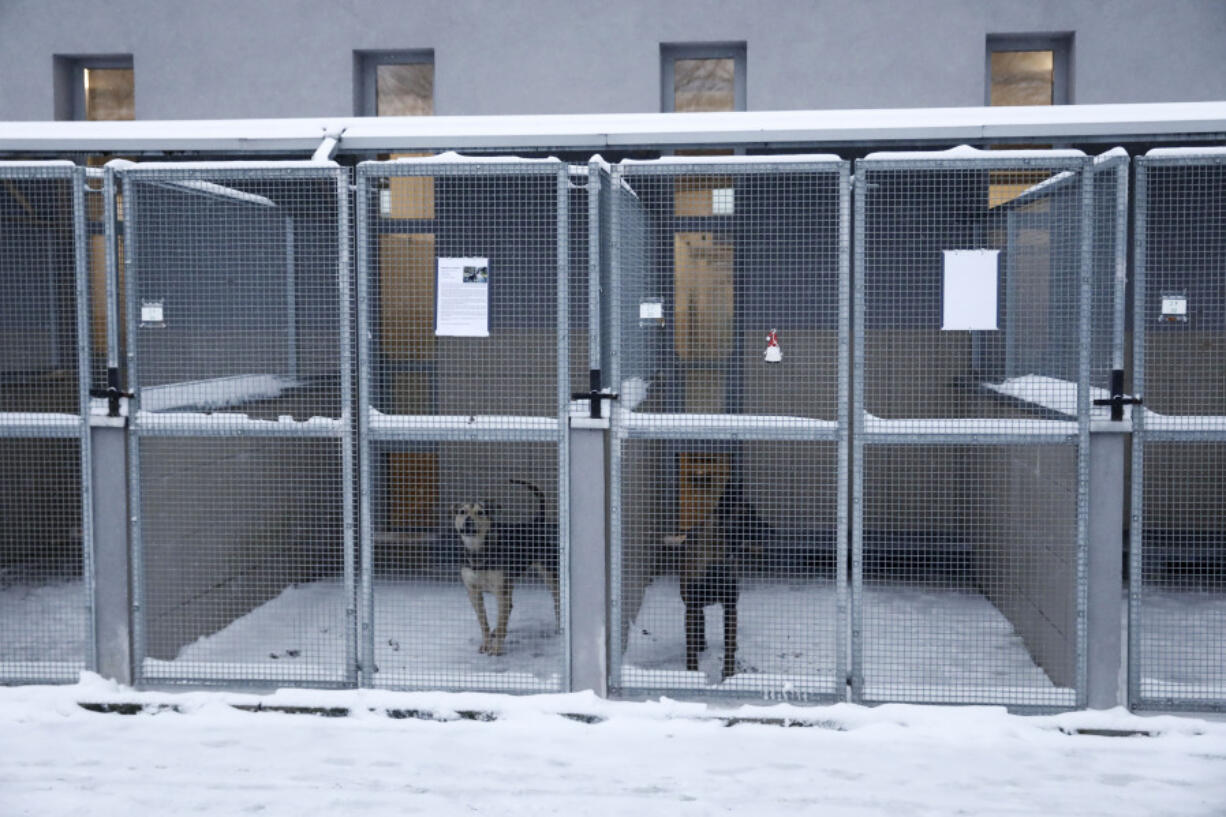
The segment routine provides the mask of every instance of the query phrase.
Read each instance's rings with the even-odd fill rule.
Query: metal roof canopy
[[[1035,142],[1084,143],[1226,140],[1226,100],[1213,102],[874,110],[552,115],[331,118],[96,122],[0,122],[0,153],[129,153],[162,152],[314,153],[325,139],[339,137],[338,153],[444,150],[485,151],[620,151],[712,146],[755,148],[792,148],[817,145],[931,145]]]

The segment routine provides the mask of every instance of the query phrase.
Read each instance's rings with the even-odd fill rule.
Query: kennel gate
[[[673,157],[616,165],[607,181],[612,262],[609,384],[620,395],[613,411],[610,444],[610,689],[622,695],[697,694],[811,701],[843,698],[847,660],[845,652],[847,495],[849,295],[849,163],[832,156],[748,157]],[[725,679],[720,652],[729,648],[718,608],[706,608],[705,650],[695,672],[687,669],[681,578],[711,558],[677,540],[709,521],[722,496],[736,499],[738,535],[715,554],[714,575],[738,575],[736,671]]]
[[[857,162],[853,398],[852,644],[854,700],[1005,704],[1015,708],[1085,706],[1085,628],[1089,433],[1092,416],[1092,383],[1105,378],[1120,347],[1112,320],[1121,302],[1120,158],[1106,156],[1099,164],[1075,151],[976,151],[964,148],[942,154],[874,154]]]
[[[60,683],[76,681],[81,670],[96,668],[93,611],[90,474],[89,395],[91,361],[85,169],[66,161],[0,162],[0,376],[5,386],[0,394],[0,577],[0,683]]]
[[[570,340],[587,332],[586,303],[571,316],[572,288],[588,277],[588,258],[571,248],[587,246],[587,171],[553,160],[443,156],[360,163],[357,172],[359,420],[361,500],[360,683],[371,687],[543,692],[569,689],[569,515],[568,414],[572,390],[570,357],[588,345]],[[509,626],[501,654],[488,654],[460,573],[467,563],[449,512],[454,504],[478,501],[499,506],[492,514],[499,523],[521,524],[541,517],[542,533],[556,544],[560,606],[557,632],[549,584],[529,577],[515,583]],[[495,602],[483,598],[491,628],[498,626]]]
[[[123,189],[127,385],[131,392],[128,452],[133,588],[134,680],[138,683],[353,685],[356,681],[353,441],[348,225],[348,172],[331,162],[233,162],[109,165]]]
[[[1226,710],[1226,490],[1226,296],[1222,284],[1226,251],[1226,148],[1153,150],[1136,160],[1134,332],[1134,391],[1144,399],[1144,409],[1133,410],[1129,610],[1129,695],[1133,708]]]

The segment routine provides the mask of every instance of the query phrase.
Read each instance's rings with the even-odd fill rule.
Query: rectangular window
[[[746,47],[744,43],[719,43],[715,44],[661,44],[662,108],[663,112],[710,112],[746,110]]]
[[[135,118],[135,94],[133,60],[131,55],[96,55],[92,56],[55,56],[55,106],[57,119],[98,121],[117,120],[131,120]]]
[[[434,56],[432,50],[405,51],[355,52],[355,114],[362,116],[409,116],[434,115]]]
[[[990,35],[987,40],[986,83],[986,104],[991,106],[1050,105],[1068,104],[1071,100],[1070,76],[1071,34],[1052,35]]]

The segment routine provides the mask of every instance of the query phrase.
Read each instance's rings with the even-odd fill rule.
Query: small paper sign
[[[1161,298],[1161,316],[1163,322],[1174,323],[1181,323],[1188,321],[1188,307],[1186,294],[1164,294]]]
[[[489,275],[489,258],[468,257],[464,258],[439,258],[437,264],[437,281],[436,336],[489,337],[488,305]]]
[[[140,314],[141,318],[141,325],[144,327],[157,327],[164,326],[164,310],[162,301],[142,301]]]
[[[664,317],[663,308],[663,303],[658,301],[646,301],[640,303],[640,313],[639,317],[641,321],[662,321]]]

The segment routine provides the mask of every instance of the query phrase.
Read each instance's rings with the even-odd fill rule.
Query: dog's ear
[[[450,514],[453,516],[459,515],[463,508],[463,503],[457,502],[451,504]]]

